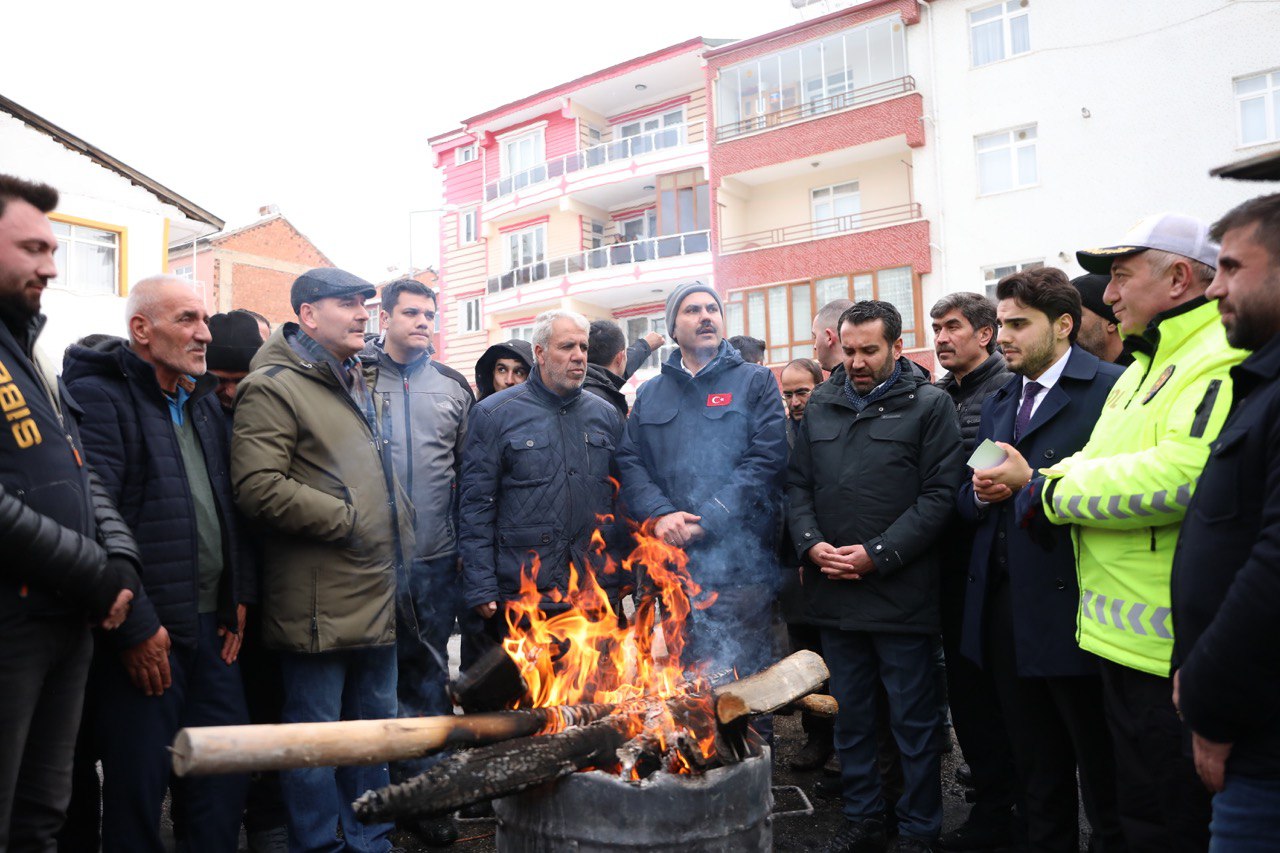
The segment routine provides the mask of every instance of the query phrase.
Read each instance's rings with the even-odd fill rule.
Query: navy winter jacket
[[[613,538],[612,525],[601,519],[614,513],[614,486],[610,480],[613,455],[623,426],[615,409],[595,395],[578,390],[565,399],[546,388],[535,367],[526,382],[486,397],[471,409],[463,458],[459,547],[464,569],[464,603],[469,607],[517,597],[522,567],[530,566],[535,555],[540,564],[537,582],[540,591],[566,590],[571,560],[580,570],[587,565],[591,534],[599,527],[607,541]],[[607,588],[612,585],[607,577],[598,579]]]
[[[65,358],[63,380],[84,410],[80,426],[86,453],[136,539],[141,556],[142,591],[133,599],[131,611],[123,626],[108,636],[122,649],[149,639],[163,624],[175,645],[194,647],[198,620],[197,534],[194,507],[168,403],[156,379],[154,368],[135,354],[124,341],[115,338],[91,349],[73,345]],[[234,627],[234,604],[257,601],[256,577],[245,537],[239,534],[229,478],[229,450],[224,414],[213,393],[217,380],[209,374],[200,377],[186,407],[203,452],[222,525],[225,566],[219,593],[219,623]]]
[[[772,372],[761,365],[749,364],[724,340],[716,357],[693,377],[682,368],[677,348],[662,366],[661,373],[640,387],[618,455],[623,498],[632,515],[642,521],[682,510],[699,516],[706,536],[687,548],[693,580],[711,588],[778,583],[775,547],[788,452],[782,399]]]

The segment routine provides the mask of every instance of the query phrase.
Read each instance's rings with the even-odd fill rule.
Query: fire
[[[622,620],[592,572],[571,564],[565,591],[539,592],[538,583],[543,567],[535,554],[522,575],[519,596],[505,605],[508,634],[503,647],[519,668],[528,686],[527,708],[602,702],[619,706],[613,713],[626,718],[628,735],[666,757],[668,772],[692,773],[715,755],[714,706],[704,664],[683,660],[689,614],[714,604],[715,594],[706,595],[688,573],[688,554],[654,536],[652,521],[633,531],[635,547],[619,566],[609,554],[600,529],[592,535],[590,561],[603,577],[635,578],[637,608],[631,618]],[[639,769],[621,757],[621,771],[630,778],[639,778]]]

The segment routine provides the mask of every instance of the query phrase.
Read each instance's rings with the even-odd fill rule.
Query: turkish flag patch
[[[730,405],[734,396],[730,393],[719,393],[717,394],[710,394],[707,399],[707,407],[720,407]]]

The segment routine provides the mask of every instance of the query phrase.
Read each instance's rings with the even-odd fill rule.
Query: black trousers
[[[1118,801],[1122,828],[1130,851],[1141,853],[1161,851],[1205,851],[1209,846],[1210,796],[1201,783],[1183,743],[1184,730],[1172,704],[1172,678],[1151,675],[1103,659],[1101,663],[1104,709],[1115,747]]]
[[[962,655],[960,651],[965,589],[969,570],[966,566],[946,565],[943,574],[941,607],[947,691],[953,727],[960,747],[974,779],[975,799],[969,819],[1002,824],[1010,821],[1016,795],[1016,775],[1005,721],[1001,713],[995,685],[989,673]]]
[[[0,851],[54,851],[55,837],[63,821],[71,792],[72,763],[93,643],[87,623],[79,619],[33,619],[21,612],[0,620]]]
[[[1093,833],[1090,848],[1093,853],[1119,853],[1126,850],[1117,809],[1114,755],[1102,705],[1102,688],[1099,676],[1057,677],[1024,677],[1018,676],[1010,584],[1001,582],[990,591],[985,609],[984,644],[986,668],[992,676],[1009,733],[1014,763],[1022,791],[1029,850],[1057,853],[1079,853],[1077,774],[1079,768],[1079,788]]]

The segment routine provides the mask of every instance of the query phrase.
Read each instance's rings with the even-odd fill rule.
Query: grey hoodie
[[[382,433],[390,441],[391,464],[397,478],[410,497],[416,512],[414,559],[431,560],[456,552],[456,530],[457,484],[469,410],[474,400],[469,386],[460,373],[425,356],[410,365],[399,365],[375,342],[362,352],[369,387],[381,398],[383,418]]]

